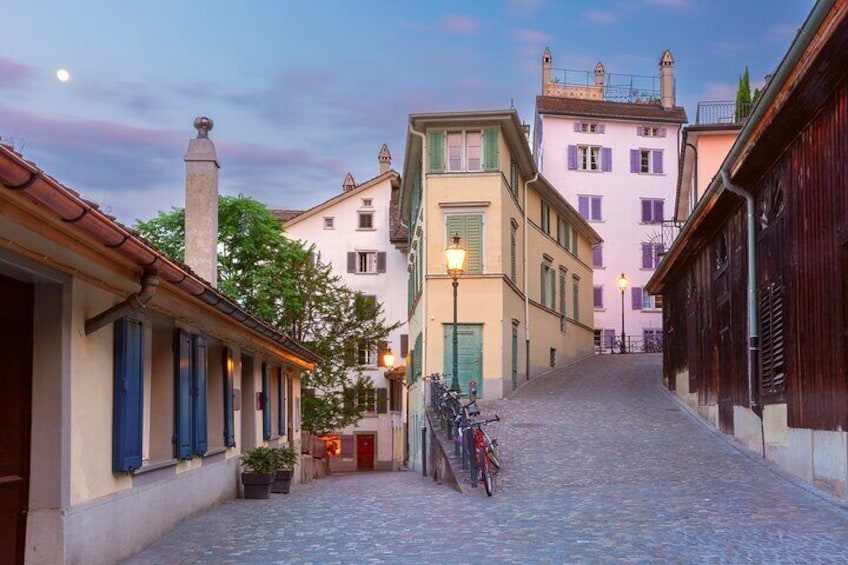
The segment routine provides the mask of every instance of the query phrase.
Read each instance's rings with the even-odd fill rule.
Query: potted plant
[[[293,475],[293,470],[298,458],[298,455],[295,450],[289,447],[280,447],[276,448],[277,454],[277,467],[271,491],[275,493],[281,493],[286,494],[290,492],[291,483]]]
[[[277,449],[261,446],[241,456],[243,471],[241,475],[241,479],[244,486],[244,499],[268,499],[279,460]]]

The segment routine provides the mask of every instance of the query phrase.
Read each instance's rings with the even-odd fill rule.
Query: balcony
[[[741,127],[751,112],[753,103],[738,103],[734,101],[708,101],[698,103],[695,124],[697,126],[716,126]]]

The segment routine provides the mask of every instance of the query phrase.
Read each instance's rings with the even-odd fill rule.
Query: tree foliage
[[[736,102],[736,113],[735,118],[736,123],[741,123],[750,115],[752,103],[749,73],[748,67],[746,65],[743,75],[740,76],[737,89]]]
[[[279,223],[264,205],[248,197],[219,196],[218,289],[250,312],[266,320],[323,358],[314,371],[303,373],[302,384],[307,391],[302,397],[302,427],[313,434],[321,434],[347,426],[361,418],[366,408],[356,403],[372,385],[357,366],[357,347],[375,349],[397,325],[387,326],[380,304],[347,287],[321,259],[315,248],[286,237]],[[185,237],[185,214],[183,209],[175,208],[146,222],[137,222],[136,230],[174,260],[184,261]]]

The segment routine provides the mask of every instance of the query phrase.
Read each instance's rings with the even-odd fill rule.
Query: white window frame
[[[662,150],[658,149],[639,148],[639,169],[638,174],[659,174],[654,171],[654,153],[658,152],[662,153]],[[645,165],[646,154],[647,156],[647,166],[643,166]]]
[[[580,129],[581,133],[598,133],[598,122],[580,122]]]
[[[356,267],[355,274],[377,274],[377,251],[366,251],[358,250],[356,253]]]
[[[333,230],[334,228],[334,217],[330,216],[322,218],[324,222],[323,229],[328,230]]]
[[[642,137],[660,137],[660,128],[657,126],[642,126]]]
[[[445,136],[445,171],[450,172],[483,172],[483,130],[448,130]],[[459,154],[452,153],[452,150],[458,150]],[[477,145],[472,145],[476,137]]]
[[[577,170],[584,171],[600,172],[602,170],[601,165],[601,146],[591,145],[577,145],[578,157]]]
[[[649,294],[643,287],[642,294],[642,311],[662,311],[662,297],[660,296],[659,304],[657,304],[658,301],[656,300],[657,296]]]

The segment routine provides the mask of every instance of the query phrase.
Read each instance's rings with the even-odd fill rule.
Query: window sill
[[[667,176],[667,174],[665,173],[642,172],[641,172],[634,173],[641,176],[654,176],[658,177]]]
[[[152,472],[162,469],[170,467],[175,467],[179,461],[176,459],[168,459],[166,460],[160,461],[146,465],[145,465],[140,468],[133,471],[132,475],[141,475]]]
[[[361,275],[373,275],[382,274],[375,271],[376,272],[355,272],[352,274]]]
[[[606,308],[604,307],[595,307],[594,310],[596,312],[606,312]]]
[[[373,228],[357,228],[356,231],[364,232],[369,231],[377,231],[377,228]]]
[[[571,169],[577,172],[584,173],[599,173],[612,172],[610,171],[604,171],[600,169],[595,170],[589,169],[583,169],[577,168],[579,169]]]
[[[645,313],[662,313],[662,309],[660,308],[643,308],[641,311]]]

